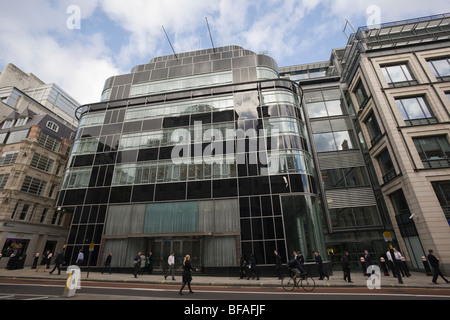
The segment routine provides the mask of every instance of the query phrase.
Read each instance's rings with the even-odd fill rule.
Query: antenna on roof
[[[353,33],[356,33],[355,29],[353,27],[350,22],[346,19],[345,18],[346,23],[344,27],[343,32],[347,38],[348,40],[349,38],[349,37],[346,32],[347,25],[349,25],[353,31]]]
[[[209,33],[213,49],[214,54],[215,52],[215,47],[213,41],[213,40],[210,29],[207,17],[205,17]]]
[[[165,29],[163,25],[162,24],[162,29],[163,29],[167,39],[176,58],[178,61],[178,57],[175,51],[169,38]]]

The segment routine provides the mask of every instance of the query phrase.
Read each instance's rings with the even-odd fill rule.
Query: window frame
[[[387,83],[391,88],[398,87],[408,86],[413,85],[417,85],[418,83],[413,74],[407,62],[401,62],[395,64],[381,65],[380,67],[383,74]],[[404,80],[398,81],[394,80],[392,72],[389,72],[389,70],[395,67],[399,67],[400,71],[404,78]]]

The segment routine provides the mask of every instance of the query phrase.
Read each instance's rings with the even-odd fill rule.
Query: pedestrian
[[[277,250],[274,250],[275,259],[276,263],[276,272],[279,280],[283,279],[282,278],[282,271],[281,273],[282,267],[282,260],[280,255],[279,255]]]
[[[61,265],[63,264],[64,260],[63,252],[61,251],[59,251],[56,257],[55,261],[55,265],[52,271],[49,272],[49,274],[52,274],[57,268],[58,270],[58,275],[62,274],[61,273]]]
[[[395,248],[393,248],[395,260],[396,260],[396,264],[400,273],[401,273],[403,277],[409,277],[409,275],[407,274],[403,264],[403,257],[401,253]]]
[[[198,269],[194,269],[191,264],[190,255],[186,255],[183,262],[183,267],[182,282],[182,286],[180,289],[179,293],[181,296],[183,290],[187,283],[189,289],[189,293],[193,294],[194,292],[192,291],[190,283],[191,283],[192,279],[191,271],[198,271]]]
[[[344,281],[345,281],[349,283],[353,283],[351,280],[350,258],[348,251],[344,251],[344,255],[342,256],[341,261],[343,269],[343,273],[344,277],[343,276]]]
[[[170,256],[168,258],[168,270],[166,274],[164,276],[165,279],[167,279],[167,277],[170,273],[172,276],[172,280],[175,280],[174,274],[175,260],[174,252],[172,252]]]
[[[373,264],[371,256],[368,251],[369,250],[365,250],[364,253],[365,266],[366,270]]]
[[[386,253],[387,261],[389,269],[391,269],[392,273],[393,273],[393,277],[396,278],[397,276],[397,271],[395,265],[395,263],[390,252],[390,250],[389,249]]]
[[[78,267],[82,267],[81,266],[84,260],[84,256],[83,249],[80,249],[76,260],[76,264]]]
[[[153,270],[153,256],[151,251],[149,251],[149,256],[148,254],[147,261],[148,273],[151,274],[152,274]]]
[[[241,254],[239,263],[240,271],[240,279],[246,278],[246,274],[248,265],[246,257],[243,254],[242,256]]]
[[[47,259],[47,264],[45,268],[45,269],[49,269],[50,267],[52,255],[52,252],[49,252]]]
[[[303,266],[305,262],[305,258],[304,257],[300,251],[297,251],[296,253],[296,257],[298,261],[299,261],[302,266]]]
[[[108,270],[110,274],[112,273],[111,270],[112,254],[111,252],[110,252],[105,260],[101,273],[103,274],[106,268]]]
[[[325,276],[326,278],[327,276],[327,280],[329,280],[329,276],[323,271],[323,262],[321,256],[320,256],[318,251],[314,251],[315,259],[317,267],[317,269],[319,273],[319,280],[323,280]]]
[[[256,280],[259,280],[259,276],[256,263],[256,258],[254,254],[251,254],[251,255],[249,263],[249,267],[247,280],[249,280],[252,275],[255,275],[251,278],[253,279],[256,275]]]
[[[433,275],[432,282],[435,284],[437,284],[437,280],[438,276],[441,276],[444,281],[448,284],[449,282],[444,276],[441,272],[439,268],[440,261],[439,260],[433,253],[434,252],[431,248],[427,257],[427,258],[430,264],[433,269]]]
[[[50,251],[48,250],[46,250],[43,255],[41,261],[40,265],[37,267],[36,272],[38,272],[41,266],[44,266],[44,273],[49,263],[49,257]]]
[[[139,273],[141,266],[141,257],[142,253],[140,252],[139,251],[136,257],[135,257],[133,262],[134,264],[134,277],[137,278],[137,274]]]
[[[139,273],[141,275],[145,274],[144,273],[145,268],[146,264],[146,258],[144,254],[141,254],[141,263]]]

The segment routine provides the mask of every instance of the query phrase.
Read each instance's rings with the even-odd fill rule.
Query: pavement
[[[132,284],[180,285],[182,277],[181,272],[175,273],[175,281],[169,276],[166,280],[162,274],[150,274],[139,275],[136,279],[133,274],[121,273],[103,273],[90,271],[88,274],[86,269],[82,268],[81,277],[81,281],[90,281],[113,282]],[[262,288],[267,287],[281,287],[281,281],[276,277],[262,277],[258,280],[254,279],[239,279],[239,275],[233,276],[215,276],[203,275],[199,272],[192,272],[193,279],[192,284],[196,286],[239,287],[258,287]],[[391,276],[385,276],[382,271],[380,281],[381,288],[411,288],[450,289],[450,284],[446,284],[444,280],[439,277],[436,284],[432,283],[432,277],[420,272],[411,272],[411,276],[402,278],[403,284],[399,283],[398,279]],[[37,272],[29,267],[23,269],[15,270],[0,269],[0,279],[53,279],[66,280],[68,275],[63,270],[59,276],[56,272],[49,274],[49,270],[43,271],[42,269]],[[344,282],[342,272],[336,271],[329,279],[319,280],[315,276],[316,287],[325,287],[348,288],[367,287],[367,277],[361,273],[357,272],[352,273],[352,283]],[[450,276],[446,277],[450,280]]]

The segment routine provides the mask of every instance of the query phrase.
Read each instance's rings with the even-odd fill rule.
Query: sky
[[[212,44],[206,21],[208,21],[214,46],[238,45],[258,53],[264,53],[274,58],[281,67],[329,60],[331,49],[345,47],[348,35],[357,27],[450,12],[450,2],[440,0],[216,0],[16,0],[0,0],[0,71],[10,62],[27,73],[32,73],[46,83],[56,83],[81,104],[98,103],[106,79],[112,76],[129,73],[134,66],[147,63],[155,57],[174,53],[164,32],[163,26],[176,53],[211,48]]]

